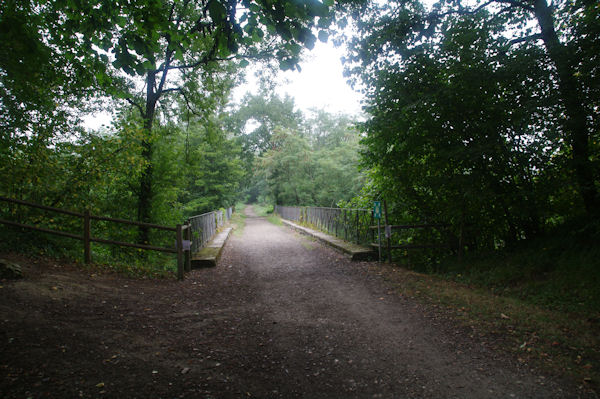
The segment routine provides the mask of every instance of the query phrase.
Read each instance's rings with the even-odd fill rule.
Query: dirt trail
[[[550,398],[577,397],[577,393],[487,348],[485,344],[468,337],[464,330],[431,316],[426,307],[392,292],[370,263],[352,262],[337,252],[281,226],[273,225],[246,207],[246,225],[242,234],[232,234],[217,268],[193,271],[183,283],[128,280],[114,276],[100,276],[46,265],[30,266],[26,281],[5,284],[0,291],[0,351],[0,397],[87,397],[294,398]]]

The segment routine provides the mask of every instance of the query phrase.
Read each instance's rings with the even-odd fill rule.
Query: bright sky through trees
[[[303,111],[308,111],[312,108],[322,109],[331,113],[343,113],[354,116],[361,114],[361,94],[351,89],[343,75],[343,66],[341,60],[345,50],[343,47],[336,47],[329,40],[326,44],[318,41],[312,51],[305,50],[304,58],[301,64],[302,71],[279,71],[277,78],[278,82],[276,89],[277,94],[283,96],[287,94],[295,99],[296,106]],[[249,65],[247,73],[247,82],[234,90],[233,99],[238,104],[246,92],[258,94],[258,83],[254,75],[254,68]],[[110,122],[110,115],[106,113],[100,113],[85,118],[85,125],[89,128],[97,128]]]
[[[278,71],[276,91],[281,97],[287,94],[295,99],[296,106],[303,111],[307,111],[314,107],[332,113],[343,113],[355,116],[361,112],[361,95],[350,88],[343,76],[343,66],[341,60],[345,50],[342,46],[336,48],[330,40],[328,43],[317,42],[313,51],[305,50],[304,60],[301,64],[301,72],[295,71]],[[247,91],[257,95],[258,85],[253,69],[249,68],[247,77],[248,83],[240,86],[234,91],[234,98],[237,103]]]

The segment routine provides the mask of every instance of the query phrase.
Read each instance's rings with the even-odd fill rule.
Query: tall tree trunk
[[[599,200],[595,184],[595,174],[589,158],[589,132],[587,124],[587,114],[580,96],[580,89],[574,74],[573,60],[567,47],[560,43],[555,27],[555,23],[552,11],[545,0],[535,0],[534,5],[535,16],[541,29],[542,39],[549,55],[557,71],[559,88],[565,109],[566,119],[564,123],[565,130],[568,135],[572,150],[572,165],[587,214],[597,213]]]
[[[143,124],[142,157],[145,162],[140,179],[140,187],[138,197],[138,221],[145,222],[151,222],[151,217],[153,190],[152,191],[153,168],[152,158],[153,152],[152,135],[153,123],[157,101],[157,96],[154,91],[155,81],[155,72],[149,72],[147,76],[147,91],[145,112],[143,116]],[[149,228],[140,225],[138,232],[138,244],[149,244]]]

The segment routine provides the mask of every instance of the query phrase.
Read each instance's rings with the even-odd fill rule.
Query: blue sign
[[[381,219],[382,212],[381,209],[381,202],[379,201],[374,201],[373,210],[374,218],[379,219]]]

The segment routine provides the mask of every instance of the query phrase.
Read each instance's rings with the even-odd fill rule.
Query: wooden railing
[[[174,227],[102,216],[91,215],[87,210],[83,212],[78,212],[46,206],[26,201],[8,198],[0,196],[0,201],[16,204],[71,216],[82,219],[82,234],[78,234],[6,220],[0,218],[0,223],[6,225],[33,230],[83,241],[84,257],[84,263],[91,263],[91,242],[121,246],[162,252],[173,253],[177,255],[177,275],[178,279],[183,280],[185,271],[191,271],[191,256],[190,252],[191,232],[191,226],[189,223],[183,224],[178,224]],[[148,227],[149,228],[173,232],[175,233],[175,248],[162,247],[144,244],[132,243],[101,238],[92,236],[91,220],[104,221],[127,225]]]
[[[439,248],[448,248],[453,247],[448,243],[424,244],[406,244],[392,245],[392,239],[391,238],[393,230],[433,229],[440,229],[449,228],[450,226],[446,224],[418,224],[396,225],[386,225],[370,226],[370,229],[377,230],[377,234],[378,242],[369,244],[373,247],[378,249],[379,253],[379,259],[382,260],[381,252],[382,248],[386,249],[388,262],[391,262],[391,253],[392,249],[416,249]],[[385,237],[385,244],[382,243],[382,229]]]

